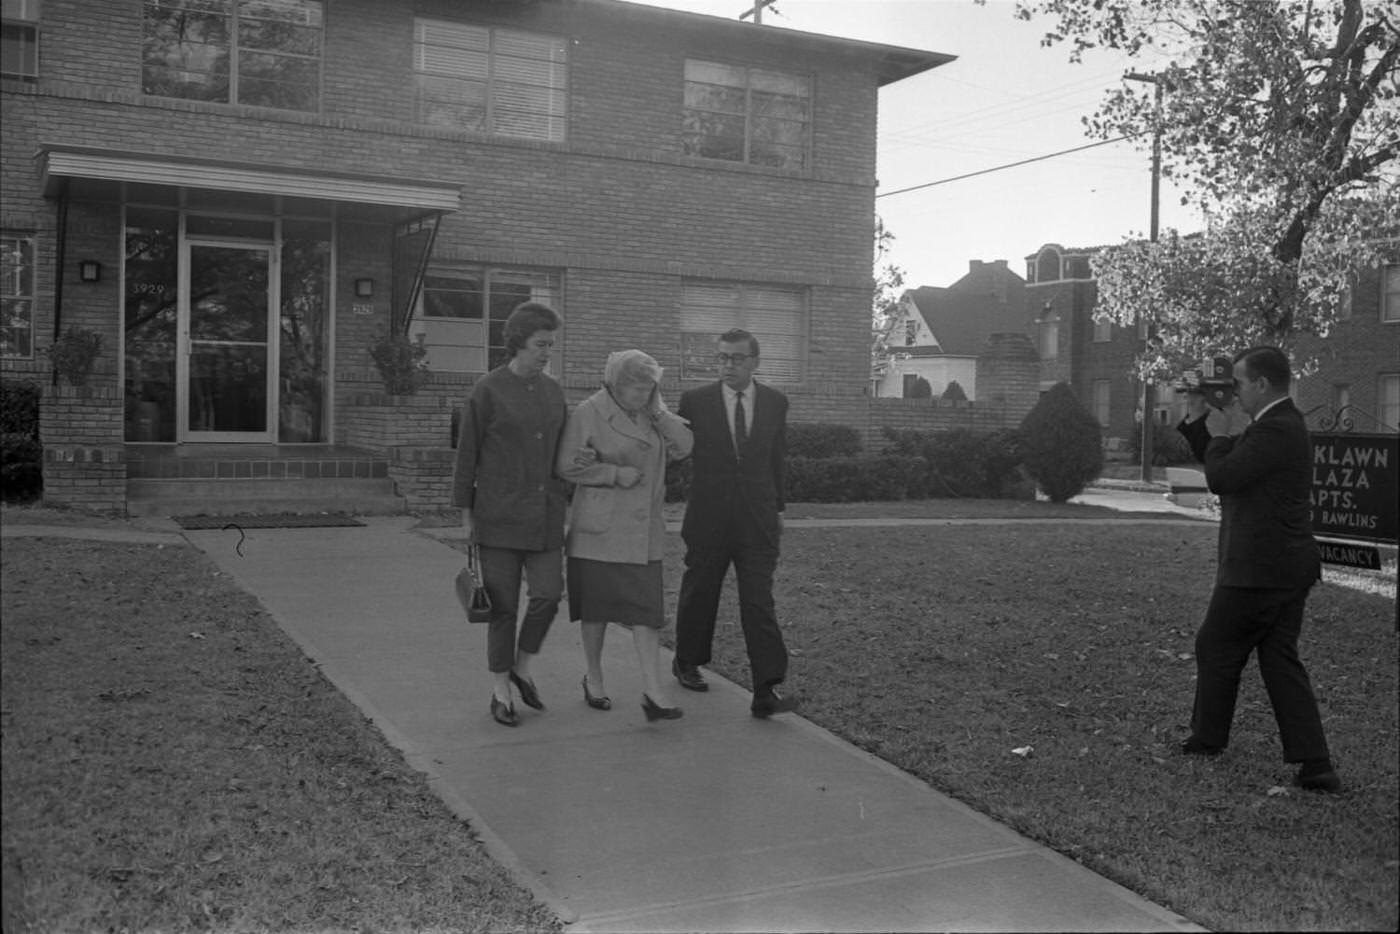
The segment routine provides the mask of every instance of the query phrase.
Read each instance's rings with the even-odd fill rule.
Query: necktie
[[[736,456],[742,452],[743,443],[747,435],[747,422],[744,404],[744,393],[740,390],[736,395],[736,401],[734,417],[735,446]]]

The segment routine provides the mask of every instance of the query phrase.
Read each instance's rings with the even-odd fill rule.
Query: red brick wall
[[[125,512],[126,474],[125,451],[121,438],[123,420],[121,394],[111,386],[76,388],[64,385],[57,387],[45,385],[40,405],[40,439],[44,446],[43,475],[43,501],[48,504],[101,512]]]

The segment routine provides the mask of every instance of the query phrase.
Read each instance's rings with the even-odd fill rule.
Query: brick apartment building
[[[5,306],[0,328],[0,375],[41,383],[46,501],[137,512],[198,511],[214,494],[193,482],[219,480],[249,505],[337,505],[351,483],[378,483],[412,508],[445,505],[452,413],[475,378],[500,360],[502,319],[522,299],[547,300],[566,318],[554,371],[575,401],[596,387],[607,352],[636,345],[666,366],[669,393],[714,378],[713,335],[743,325],[762,339],[762,377],[791,394],[795,421],[862,421],[866,406],[877,90],[952,60],[949,55],[804,33],[608,0],[5,0],[1,227]],[[423,336],[434,379],[417,396],[386,398],[367,348],[389,331]],[[74,326],[101,334],[102,350],[85,388],[54,379],[44,348]],[[267,480],[311,480],[281,501]]]

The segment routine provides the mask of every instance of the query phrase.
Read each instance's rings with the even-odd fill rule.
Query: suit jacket
[[[1245,429],[1237,438],[1212,437],[1205,449],[1205,473],[1209,489],[1221,497],[1217,584],[1230,587],[1291,589],[1309,585],[1320,577],[1320,556],[1311,528],[1312,447],[1304,420],[1291,399],[1285,398]]]
[[[735,449],[722,394],[721,381],[683,393],[676,413],[689,422],[694,438],[692,457],[693,472],[681,536],[689,543],[718,543],[726,538],[730,515],[737,507],[757,522],[776,546],[779,534],[779,514],[784,508],[787,396],[776,390],[754,381],[754,409],[741,458]]]
[[[566,548],[568,556],[608,562],[642,564],[663,559],[665,531],[663,510],[666,462],[687,456],[692,448],[692,433],[679,416],[663,409],[655,420],[644,418],[635,423],[604,388],[578,405],[569,416],[556,464],[561,477],[578,485],[573,498]],[[618,468],[629,465],[641,471],[642,481],[626,490],[616,485]],[[572,462],[578,450],[587,445],[598,453],[597,463],[580,468]]]

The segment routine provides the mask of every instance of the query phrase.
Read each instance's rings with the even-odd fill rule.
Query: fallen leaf
[[[1012,753],[1025,758],[1030,756],[1033,751],[1033,746],[1028,745],[1022,747],[1012,748]]]
[[[1289,790],[1285,787],[1276,785],[1269,788],[1266,793],[1270,797],[1281,796],[1289,794]]]

